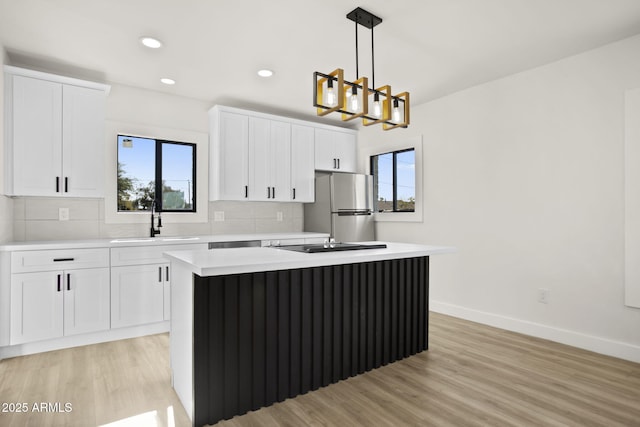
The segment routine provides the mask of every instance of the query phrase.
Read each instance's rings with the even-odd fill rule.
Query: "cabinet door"
[[[60,187],[62,161],[61,157],[62,149],[62,84],[21,76],[12,76],[13,92],[12,124],[13,130],[13,159],[7,160],[12,162],[13,176],[13,195],[32,196],[49,196],[56,195],[56,178]]]
[[[61,194],[74,197],[101,197],[105,194],[103,190],[104,170],[104,148],[105,92],[100,90],[64,85],[63,90],[63,122],[62,173],[63,171]]]
[[[315,174],[314,151],[314,129],[311,127],[296,125],[291,125],[291,183],[292,189],[291,197],[294,202],[314,202],[315,198],[314,178]]]
[[[211,200],[246,200],[246,189],[248,185],[248,117],[243,115],[220,111],[217,120],[217,124],[214,124],[214,139],[210,156]]]
[[[270,165],[272,158],[270,150],[271,128],[269,119],[249,117],[249,199],[255,201],[264,201],[271,200],[271,188],[273,184],[270,178]]]
[[[46,272],[13,274],[11,278],[11,323],[10,344],[14,345],[28,342],[61,337],[63,333],[63,271],[58,271]]]
[[[333,139],[334,154],[338,161],[337,168],[338,172],[356,172],[356,135],[340,131],[334,133],[334,141]]]
[[[64,271],[64,335],[72,335],[110,329],[110,300],[109,268],[99,268],[97,269],[70,270]]]
[[[143,265],[116,267],[112,267],[111,288],[111,328],[130,326],[159,322],[164,319],[164,283],[161,263],[152,265]]]
[[[333,131],[322,129],[315,129],[315,169],[332,171],[337,169],[337,159],[334,153]]]
[[[277,121],[271,121],[270,138],[270,160],[269,164],[270,170],[270,180],[272,188],[271,200],[280,201],[290,201],[292,196],[291,193],[291,124]]]

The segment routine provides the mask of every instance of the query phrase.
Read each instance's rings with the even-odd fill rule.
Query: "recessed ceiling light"
[[[156,49],[161,47],[162,46],[162,42],[161,42],[157,39],[150,37],[145,36],[140,38],[141,43],[146,46],[150,48]]]
[[[165,84],[168,85],[174,85],[176,83],[175,80],[168,78],[161,78],[160,81]]]
[[[270,77],[275,73],[271,70],[267,69],[262,69],[258,71],[257,74],[262,77]]]

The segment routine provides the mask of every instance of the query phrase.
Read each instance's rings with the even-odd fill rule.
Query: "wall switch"
[[[69,212],[69,208],[59,208],[59,221],[68,221],[70,218]]]
[[[538,301],[539,303],[548,304],[549,300],[549,289],[542,288],[538,288]]]
[[[277,213],[277,221],[281,222],[282,220],[283,222],[283,212],[279,211]]]
[[[224,211],[214,211],[214,222],[222,222],[225,220]]]

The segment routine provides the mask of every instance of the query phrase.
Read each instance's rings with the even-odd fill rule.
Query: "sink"
[[[129,243],[146,242],[150,242],[155,241],[158,239],[150,238],[125,238],[121,239],[116,239],[109,241],[112,243]]]
[[[166,237],[162,238],[158,237],[150,238],[152,237],[144,238],[122,238],[114,239],[109,242],[113,243],[137,243],[154,242],[158,242],[158,241],[162,242],[183,241],[196,241],[201,239],[198,237],[182,237],[176,236],[178,237]]]

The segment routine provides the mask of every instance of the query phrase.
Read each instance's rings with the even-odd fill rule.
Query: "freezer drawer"
[[[374,226],[373,215],[369,214],[347,215],[332,214],[332,235],[337,242],[352,242],[371,241],[375,240],[374,235]]]

